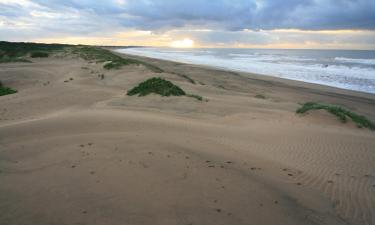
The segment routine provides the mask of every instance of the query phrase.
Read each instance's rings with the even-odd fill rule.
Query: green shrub
[[[17,90],[12,89],[8,87],[3,86],[1,82],[0,83],[0,96],[2,96],[12,94],[17,93]]]
[[[186,95],[186,94],[181,88],[166,80],[159,77],[155,77],[147,80],[141,83],[137,86],[127,92],[127,95],[132,96],[134,95],[145,96],[152,93],[158,94],[162,96],[177,96]]]
[[[45,58],[49,56],[49,54],[45,52],[32,52],[30,56],[33,58]]]
[[[200,101],[203,101],[203,97],[198,95],[192,94],[186,94],[181,88],[177,86],[172,83],[171,82],[159,77],[155,77],[147,80],[141,83],[137,86],[127,92],[127,95],[132,96],[134,95],[145,96],[152,93],[158,94],[162,96],[184,96],[184,95],[188,97],[194,98]]]
[[[371,130],[375,130],[375,124],[364,116],[360,115],[335,105],[324,104],[311,102],[308,102],[304,104],[298,109],[297,109],[296,113],[302,114],[310,110],[318,110],[323,109],[338,117],[339,120],[344,123],[348,121],[348,117],[359,127],[365,127]]]

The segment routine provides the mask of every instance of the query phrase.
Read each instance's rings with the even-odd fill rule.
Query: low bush
[[[11,88],[3,86],[1,82],[0,83],[0,96],[2,96],[12,94],[17,93],[17,90],[15,90]]]
[[[346,109],[333,105],[325,104],[310,102],[308,102],[304,104],[298,109],[297,109],[296,113],[302,114],[307,112],[311,110],[320,110],[322,109],[336,116],[340,121],[344,123],[348,121],[349,117],[353,122],[357,124],[358,127],[363,127],[367,128],[371,130],[375,130],[375,124],[367,118],[365,116],[359,115]]]
[[[179,96],[186,95],[186,93],[179,87],[175,85],[171,82],[166,80],[159,77],[155,77],[147,80],[141,83],[137,86],[127,92],[127,95],[132,96],[134,95],[145,96],[152,93],[158,94],[162,96]]]

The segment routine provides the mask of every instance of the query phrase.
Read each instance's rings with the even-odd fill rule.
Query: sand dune
[[[160,74],[153,73],[143,66],[126,66],[119,70],[105,71],[100,64],[91,64],[75,57],[36,59],[34,63],[0,64],[0,80],[20,91],[16,94],[0,97],[0,213],[0,224],[106,224],[161,224],[204,225],[237,224],[359,224],[370,225],[375,223],[375,133],[349,124],[343,124],[330,114],[315,112],[302,116],[294,114],[299,102],[315,101],[339,104],[375,120],[375,96],[332,88],[247,74],[236,73],[151,59],[142,59],[159,66],[167,72]],[[188,92],[202,95],[207,101],[202,102],[186,97],[162,97],[158,96],[136,97],[126,96],[126,91],[144,79],[158,75],[172,81]],[[188,75],[198,83],[194,85],[181,77],[180,73]],[[265,99],[255,98],[259,94],[264,95]],[[105,73],[104,80],[97,76]]]

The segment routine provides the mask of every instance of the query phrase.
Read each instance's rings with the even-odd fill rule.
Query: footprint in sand
[[[150,167],[146,164],[142,162],[139,162],[139,163],[142,167],[146,169]]]

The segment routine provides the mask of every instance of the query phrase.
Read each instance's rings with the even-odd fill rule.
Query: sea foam
[[[259,50],[246,50],[228,49],[186,49],[156,48],[128,48],[117,50],[123,53],[174,61],[178,62],[210,66],[223,69],[261,74],[271,76],[300,81],[325,85],[352,90],[371,93],[375,93],[375,53],[373,58],[352,58],[339,56],[344,52],[336,51],[314,51],[278,50],[271,51]],[[366,57],[369,57],[366,51]]]

